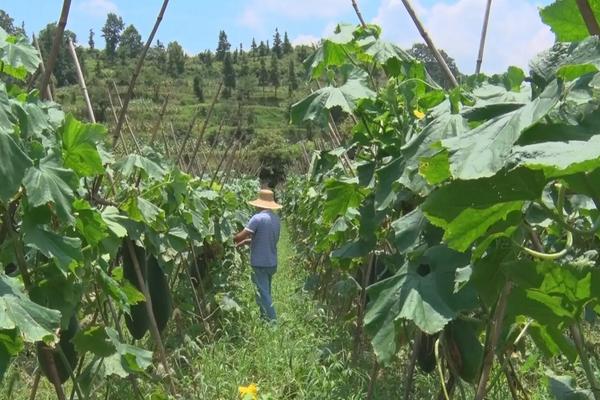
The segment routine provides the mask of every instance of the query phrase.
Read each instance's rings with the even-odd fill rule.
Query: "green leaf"
[[[33,73],[38,67],[41,61],[35,48],[28,43],[26,36],[16,36],[8,35],[4,29],[0,28],[0,59],[1,71],[19,80],[24,80],[28,73]]]
[[[96,146],[104,137],[106,133],[106,128],[98,124],[84,124],[76,120],[72,115],[68,115],[62,128],[59,132],[62,136],[62,144],[63,158],[65,166],[73,169],[81,176],[90,177],[104,172],[104,168]]]
[[[510,66],[504,76],[504,81],[506,89],[515,92],[520,92],[521,86],[525,78],[525,74],[522,69],[518,68],[519,67]]]
[[[467,286],[457,293],[454,293],[454,278],[457,268],[469,264],[469,255],[456,252],[443,246],[437,246],[429,249],[419,258],[404,265],[395,276],[388,278],[369,287],[368,292],[372,299],[365,317],[365,328],[372,337],[372,343],[379,361],[388,362],[397,350],[398,321],[402,319],[413,321],[422,331],[431,334],[438,332],[461,311],[471,309],[476,303],[475,292]]]
[[[325,113],[338,106],[343,112],[350,114],[355,110],[357,101],[363,99],[374,98],[376,94],[366,86],[363,79],[352,78],[340,87],[327,86],[312,93],[298,102],[292,105],[291,112],[291,122],[297,124],[308,121],[313,121],[322,119],[326,115]]]
[[[19,353],[23,348],[23,341],[16,329],[10,330],[0,330],[0,381],[2,381],[4,375],[10,364],[11,359]]]
[[[403,253],[413,248],[420,243],[418,240],[421,234],[427,225],[427,221],[420,207],[416,209],[392,222],[391,226],[394,232],[394,240],[393,242],[398,252]]]
[[[583,18],[575,1],[571,0],[557,0],[539,11],[544,23],[550,26],[551,30],[555,33],[557,41],[568,42],[578,41],[590,36]],[[594,14],[595,14],[596,20],[600,20],[600,0],[588,0]]]
[[[593,73],[598,72],[598,67],[592,64],[580,64],[576,65],[565,65],[559,68],[556,76],[566,81],[570,81],[589,73]]]
[[[142,170],[150,177],[157,180],[162,179],[165,174],[165,170],[155,162],[147,158],[137,154],[131,154],[114,164],[114,168],[121,171],[124,176],[128,178],[135,172],[136,168]]]
[[[7,330],[18,329],[20,334],[26,342],[31,343],[42,341],[50,342],[56,340],[55,332],[59,329],[61,316],[59,311],[54,310],[43,307],[35,303],[28,299],[17,279],[10,278],[3,274],[0,274],[0,315],[0,329]]]
[[[466,181],[455,181],[434,191],[426,200],[423,206],[423,210],[428,219],[435,225],[445,229],[444,239],[450,247],[460,251],[466,250],[472,242],[487,232],[488,228],[504,218],[513,211],[520,210],[526,200],[533,200],[540,196],[546,181],[542,172],[520,169],[509,173],[503,173],[493,177]]]
[[[11,136],[4,132],[0,128],[0,161],[0,182],[3,182],[0,186],[0,201],[7,202],[16,193],[19,188],[27,170],[32,164],[31,159],[20,149]],[[0,103],[0,108],[3,106]]]
[[[357,208],[361,202],[363,197],[360,188],[356,182],[343,182],[334,180],[330,180],[325,184],[326,190],[326,200],[324,204],[323,215],[324,222],[332,222],[339,216],[345,215],[347,210],[350,208]]]
[[[545,91],[537,98],[524,106],[514,111],[493,119],[481,125],[463,136],[443,140],[442,144],[449,152],[450,171],[453,177],[460,179],[474,179],[491,176],[504,167],[513,145],[519,138],[522,132],[545,117],[559,101],[560,87],[556,82],[547,87]]]
[[[592,171],[600,166],[600,135],[594,135],[590,140],[586,141],[548,142],[523,146],[517,146],[513,148],[508,164],[512,168],[524,167],[535,170],[542,170],[547,178],[551,178],[583,172]]]
[[[120,223],[127,220],[127,217],[121,215],[119,211],[116,207],[112,206],[107,206],[102,212],[102,217],[108,228],[114,234],[121,239],[127,235],[127,231],[125,227]]]
[[[111,340],[106,331],[107,327],[93,326],[81,331],[80,329],[72,341],[78,352],[82,353],[90,352],[95,355],[102,357],[107,357],[115,353],[117,349],[115,345]]]
[[[72,263],[84,260],[81,251],[81,239],[62,235],[46,230],[32,222],[28,222],[23,225],[24,234],[23,239],[25,244],[40,251],[43,255],[49,258],[55,258],[57,265],[66,273],[71,269]]]
[[[82,199],[78,199],[73,202],[73,207],[77,216],[75,226],[77,230],[85,239],[88,243],[94,246],[98,245],[100,242],[108,236],[107,225],[99,211],[92,208],[88,202]]]
[[[71,203],[74,197],[73,188],[78,187],[78,179],[72,170],[63,168],[50,159],[45,159],[40,161],[39,166],[33,166],[27,172],[23,180],[23,183],[27,192],[28,201],[31,206],[36,207],[43,205],[52,204],[58,216],[65,222],[71,224],[74,220],[71,210]]]
[[[600,70],[600,40],[597,36],[592,36],[580,42],[570,43],[557,43],[551,48],[542,52],[530,62],[531,73],[535,81],[541,81],[544,83],[552,81],[556,76],[557,72],[561,67],[569,65],[573,66],[591,64]]]
[[[575,379],[569,376],[562,376],[556,375],[550,371],[546,373],[548,378],[549,390],[555,400],[592,400],[593,398],[591,391],[576,388],[576,384]]]

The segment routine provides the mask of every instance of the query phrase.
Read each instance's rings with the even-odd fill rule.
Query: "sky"
[[[163,42],[178,41],[187,53],[192,55],[206,49],[216,49],[219,30],[225,30],[232,45],[237,47],[241,42],[247,50],[253,38],[272,41],[274,30],[287,31],[290,39],[295,44],[312,43],[331,34],[338,22],[358,23],[350,0],[170,0],[167,10],[156,37]],[[510,64],[526,69],[529,59],[538,52],[553,45],[554,37],[548,28],[540,22],[538,8],[548,4],[552,0],[493,0],[482,70],[488,73],[503,72]],[[486,0],[412,0],[412,4],[436,45],[455,59],[461,72],[469,74],[474,70]],[[141,33],[144,41],[151,30],[163,0],[72,0],[67,28],[76,33],[79,43],[87,46],[89,29],[94,29],[96,46],[103,47],[101,29],[109,12],[114,12],[122,17],[126,25],[133,24]],[[358,0],[365,20],[381,25],[385,38],[405,48],[422,41],[401,0]],[[46,24],[58,20],[63,0],[0,0],[0,7],[11,15],[17,24],[24,22],[28,34],[40,31]]]

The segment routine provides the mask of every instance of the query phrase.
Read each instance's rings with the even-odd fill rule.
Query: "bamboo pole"
[[[139,143],[137,139],[129,122],[127,115],[124,116],[125,124],[129,132],[133,142],[139,154],[141,154],[142,153],[140,144]],[[118,88],[115,81],[111,80],[118,101],[121,108],[121,112],[123,110],[124,104],[119,93]]]
[[[40,58],[40,68],[43,74],[45,73],[46,69],[41,51],[38,40],[37,39],[34,33],[32,36],[32,40],[36,48]],[[53,101],[52,91],[51,90],[50,85],[46,85],[46,98],[51,101]]]
[[[480,72],[483,59],[483,55],[484,51],[489,19],[492,1],[493,0],[487,0],[483,24],[482,29],[479,49],[478,56],[476,63],[476,67],[475,74],[479,74]]]
[[[187,169],[190,168],[197,154],[201,144],[205,132],[217,101],[223,85],[223,82],[220,83],[214,97],[203,125],[201,129],[200,135],[197,140],[190,160],[187,165]],[[191,134],[193,126],[192,124],[184,142],[184,145],[187,141],[187,140]],[[181,152],[183,152],[183,144],[182,146]]]
[[[118,120],[118,118],[115,107],[113,102],[111,93],[110,92],[110,88],[107,88],[108,97],[110,106],[112,111],[115,122],[116,124]],[[125,140],[122,136],[122,132],[119,131],[119,135],[121,140],[121,142],[125,151],[125,154],[130,154],[130,152]]]
[[[57,60],[63,36],[69,13],[71,2],[71,0],[64,0],[63,3],[58,23],[56,28],[51,51],[48,58],[45,72],[43,73],[40,85],[40,91],[44,99],[48,99],[46,96],[48,84]]]
[[[218,165],[214,172],[210,182],[209,187],[210,188],[216,180],[218,173],[226,159],[230,150],[234,144],[235,137],[233,134],[232,136]]]
[[[75,47],[70,37],[68,40],[68,47],[72,58],[76,68],[76,72],[79,84],[82,90],[86,104],[87,109],[89,118],[92,123],[96,123],[96,121],[93,110],[88,91],[78,58]]]
[[[596,19],[592,9],[588,1],[589,0],[576,0],[577,5],[590,35],[596,35],[596,36],[600,35],[600,27]]]
[[[115,131],[113,134],[113,148],[115,147],[119,138],[119,134],[122,128],[130,101],[133,94],[133,90],[142,67],[148,50],[152,43],[155,35],[162,20],[165,11],[170,0],[163,0],[163,3],[152,30],[147,40],[139,59],[129,84],[123,107],[121,108]]]
[[[176,156],[179,152],[177,140],[174,130],[173,124],[172,121],[169,122],[171,135],[173,142],[174,146],[174,150],[173,154]],[[177,159],[175,158],[174,160],[177,166]]]
[[[199,177],[200,180],[202,180],[206,169],[208,167],[209,159],[213,154],[217,142],[217,138],[215,138],[212,143],[206,159],[201,167]],[[222,128],[224,124],[224,118],[221,118],[221,119],[217,133],[217,137],[219,137],[222,131]]]
[[[156,138],[157,133],[161,127],[163,118],[169,101],[170,96],[170,92],[165,98],[161,110],[159,114],[159,117],[154,126],[152,130],[152,132],[150,140],[150,145],[154,145],[153,144]]]
[[[410,0],[402,0],[405,7],[411,18],[415,24],[419,32],[436,59],[442,68],[447,78],[451,83],[453,87],[458,87],[459,85],[456,79],[442,56],[434,44],[428,33],[419,19],[414,9],[411,4]]]
[[[362,26],[363,28],[367,26],[363,18],[359,8],[358,5],[357,0],[352,0],[352,5]]]

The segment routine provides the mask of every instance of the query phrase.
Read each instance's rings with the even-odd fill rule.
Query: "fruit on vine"
[[[127,280],[142,293],[144,293],[138,281],[134,265],[134,261],[130,252],[128,243],[131,243],[134,249],[134,253],[137,259],[143,277],[146,279],[147,273],[146,251],[143,247],[136,245],[134,241],[125,237],[121,250],[123,257],[123,277]],[[145,308],[145,300],[136,304],[131,305],[130,310],[130,315],[125,316],[126,325],[133,338],[140,340],[149,329],[149,322],[147,312]]]
[[[430,335],[423,332],[419,333],[421,335],[419,347],[417,349],[417,361],[420,368],[423,372],[428,373],[433,372],[436,366],[435,349],[435,342],[439,334]]]
[[[462,379],[470,383],[477,383],[482,365],[484,353],[484,349],[478,338],[478,328],[476,322],[466,321],[458,319],[451,322],[447,327],[445,331],[447,340],[450,348],[458,350],[451,352],[452,361]]]
[[[153,311],[157,325],[159,331],[163,331],[167,324],[172,314],[172,299],[167,278],[156,257],[152,255],[148,258],[147,269],[147,280]]]
[[[59,335],[60,338],[56,348],[53,349],[39,342],[37,349],[37,358],[43,373],[49,380],[51,375],[50,368],[44,357],[44,352],[52,358],[61,383],[66,382],[70,376],[70,371],[74,371],[78,358],[78,354],[72,340],[81,328],[75,314],[71,317],[67,330],[60,330]],[[62,350],[68,364],[66,364],[61,355],[59,349]]]

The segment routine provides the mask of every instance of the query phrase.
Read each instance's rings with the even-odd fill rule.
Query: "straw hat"
[[[282,208],[282,206],[278,204],[274,201],[274,195],[272,191],[265,189],[260,189],[257,199],[247,202],[251,205],[259,208],[266,209],[276,210]]]

